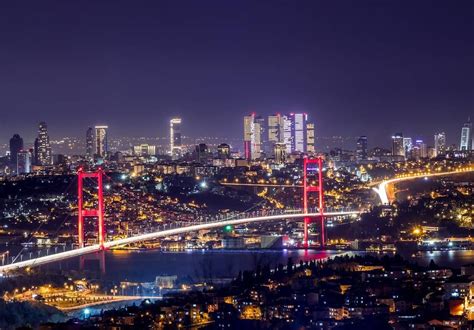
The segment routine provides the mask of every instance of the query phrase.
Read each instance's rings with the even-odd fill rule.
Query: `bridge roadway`
[[[319,212],[301,213],[301,209],[298,213],[285,213],[274,215],[259,216],[247,218],[235,219],[226,219],[170,229],[158,231],[106,242],[104,245],[105,249],[124,245],[175,235],[183,234],[189,232],[215,228],[230,225],[237,225],[283,219],[294,219],[308,217],[320,217]],[[85,255],[97,252],[101,250],[100,245],[96,244],[73,250],[58,253],[50,255],[0,266],[0,276],[12,271],[24,268],[38,266],[71,258]],[[325,212],[323,216],[328,217],[354,215],[362,213],[361,211],[336,211],[334,212]]]
[[[401,177],[391,179],[383,181],[379,183],[377,188],[372,188],[378,195],[380,199],[382,204],[389,204],[390,201],[387,190],[388,185],[402,182],[419,178],[430,177],[447,176],[466,173],[473,172],[474,168],[472,166],[467,168],[459,169],[452,171],[443,172],[427,173],[418,173]]]

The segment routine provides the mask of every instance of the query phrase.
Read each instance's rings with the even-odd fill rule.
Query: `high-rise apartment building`
[[[86,156],[88,159],[92,159],[94,155],[94,132],[92,127],[89,127],[86,132]]]
[[[101,158],[106,158],[108,153],[108,126],[104,125],[99,125],[95,126],[95,155]]]
[[[17,157],[18,153],[22,150],[24,146],[23,141],[19,134],[14,134],[12,138],[11,138],[9,142],[10,152],[10,160],[12,165],[16,166],[17,162]]]
[[[437,156],[445,154],[446,150],[446,134],[443,132],[442,132],[434,135],[434,156]]]
[[[461,131],[460,148],[458,148],[462,151],[467,151],[472,150],[472,124],[469,117],[468,122],[466,122],[463,126]]]
[[[35,145],[36,153],[36,158],[39,165],[52,165],[52,152],[50,144],[50,141],[47,128],[47,124],[44,122],[39,122],[39,128],[37,141],[37,145]]]
[[[401,133],[397,133],[392,136],[392,155],[395,156],[405,157],[406,154],[404,146],[404,141],[403,134]]]
[[[356,159],[359,160],[367,160],[368,156],[367,149],[367,136],[360,136],[357,141],[356,152]]]
[[[179,158],[182,154],[182,144],[181,129],[181,125],[182,121],[181,118],[172,118],[170,121],[170,155],[171,155],[173,159],[175,159]]]

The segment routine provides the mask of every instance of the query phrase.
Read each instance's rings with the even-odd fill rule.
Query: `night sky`
[[[38,121],[47,121],[52,136],[84,136],[87,126],[108,123],[111,136],[164,136],[168,134],[167,123],[172,115],[182,116],[184,135],[242,137],[243,114],[253,111],[266,115],[275,112],[306,111],[316,123],[317,136],[340,135],[344,136],[369,135],[369,146],[389,144],[391,134],[400,131],[409,137],[427,136],[431,145],[434,131],[447,131],[449,143],[459,143],[460,127],[470,114],[474,118],[474,2],[470,0],[426,1],[422,0],[338,1],[243,1],[204,0],[182,1],[1,1],[0,6],[0,136],[3,143],[16,132],[31,141],[36,132]]]

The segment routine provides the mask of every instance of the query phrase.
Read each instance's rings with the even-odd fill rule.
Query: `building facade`
[[[38,137],[35,145],[35,152],[38,165],[42,165],[43,166],[52,164],[52,152],[50,143],[50,139],[48,133],[47,124],[44,122],[40,122],[39,125]]]
[[[96,126],[95,127],[95,155],[98,157],[102,158],[106,158],[108,153],[108,126],[104,125],[98,125]]]
[[[459,149],[462,151],[467,151],[472,150],[472,124],[470,120],[468,118],[468,122],[463,125],[461,132],[460,147]]]
[[[20,136],[19,134],[14,134],[12,138],[11,138],[9,142],[10,156],[10,160],[11,164],[16,165],[17,163],[17,158],[18,154],[24,147],[23,140]]]
[[[181,118],[172,118],[170,121],[170,154],[174,160],[182,156],[182,145],[181,126],[182,122]]]

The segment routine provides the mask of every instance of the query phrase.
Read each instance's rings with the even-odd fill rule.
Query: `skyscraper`
[[[95,126],[95,155],[101,158],[106,158],[108,153],[108,133],[107,135],[108,126],[104,125],[99,125]]]
[[[406,137],[404,138],[403,139],[403,144],[404,154],[407,158],[410,156],[413,146],[412,138],[410,137]]]
[[[462,128],[461,133],[460,148],[458,148],[462,151],[467,151],[472,150],[472,124],[470,120],[470,118],[468,118],[468,122],[465,123]]]
[[[262,137],[264,129],[263,127],[264,121],[262,117],[258,116],[254,113],[244,117],[244,155],[246,159],[253,160],[260,158],[262,155]]]
[[[182,154],[182,146],[181,129],[181,125],[182,121],[181,118],[174,118],[170,120],[170,155],[171,155],[173,159],[179,158]]]
[[[9,142],[10,146],[10,160],[13,165],[16,166],[17,162],[17,157],[18,153],[22,150],[24,146],[23,141],[19,134],[14,134],[12,138],[11,138]]]
[[[285,145],[286,149],[286,153],[289,154],[292,152],[293,139],[292,132],[292,124],[291,119],[290,117],[285,115],[283,119],[283,126],[284,124],[283,131],[283,142]]]
[[[434,150],[435,156],[438,156],[444,154],[446,151],[446,136],[444,132],[442,132],[434,135]]]
[[[367,150],[367,136],[360,136],[357,141],[356,154],[356,159],[359,160],[367,160],[367,155],[368,157]]]
[[[93,148],[94,146],[94,136],[93,129],[94,128],[90,127],[87,129],[86,136],[86,156],[89,160],[93,158],[94,154]]]
[[[392,155],[395,156],[405,157],[405,154],[404,141],[402,133],[397,133],[392,136]]]
[[[26,150],[22,150],[17,153],[17,165],[16,163],[17,169],[17,174],[26,174],[31,172],[31,155],[30,151]]]
[[[205,143],[202,143],[196,146],[195,145],[194,157],[197,162],[203,164],[207,163],[212,155],[208,147]]]
[[[413,148],[413,158],[417,159],[417,160],[421,158],[427,158],[428,156],[428,149],[426,144],[421,139],[417,139]]]
[[[306,133],[307,115],[302,113],[291,113],[289,116],[291,124],[291,134],[292,138],[291,145],[291,152],[306,152]]]
[[[47,124],[44,122],[39,122],[39,130],[37,148],[37,153],[36,157],[39,165],[52,165],[52,154],[48,132],[47,128]]]
[[[314,123],[307,123],[306,128],[306,152],[310,153],[314,153],[315,151],[315,127]]]
[[[265,150],[268,155],[273,154],[274,148],[275,143],[283,143],[284,139],[284,116],[279,114],[275,114],[268,116],[267,128],[268,126],[268,132],[267,145],[265,146]]]

